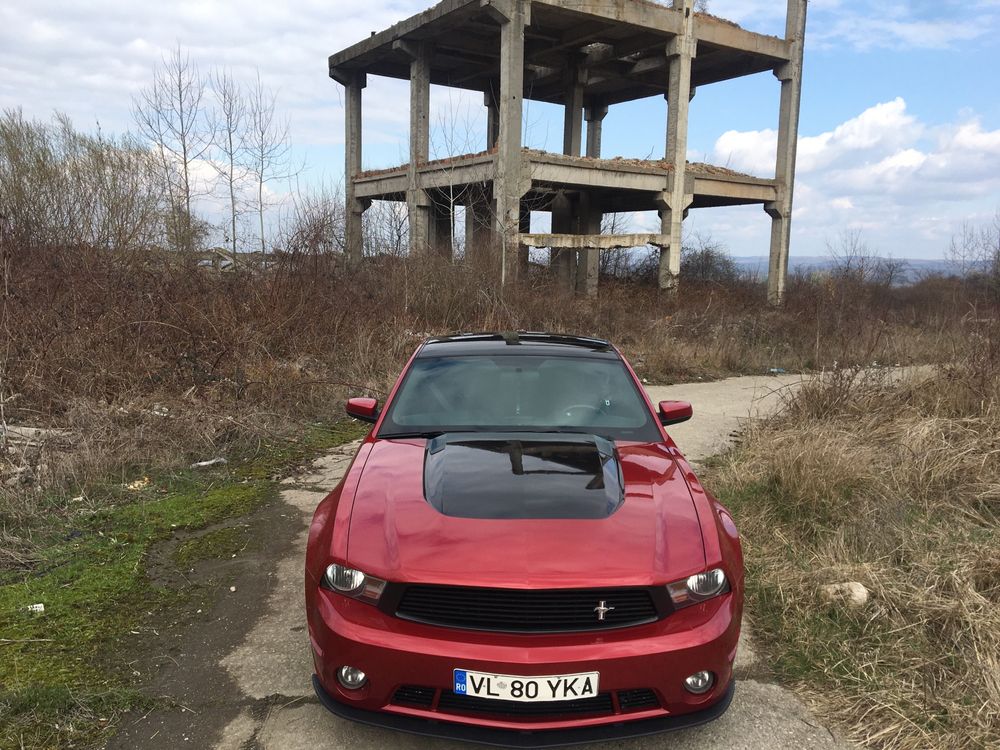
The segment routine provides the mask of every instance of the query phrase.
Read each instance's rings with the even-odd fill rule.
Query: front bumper
[[[740,628],[739,605],[732,594],[679,611],[656,623],[601,632],[536,635],[473,632],[424,625],[395,618],[369,605],[320,589],[309,607],[309,625],[316,675],[313,680],[319,698],[331,711],[345,718],[404,731],[505,746],[546,747],[650,734],[696,725],[715,719],[727,709],[733,694],[732,673]],[[606,710],[511,713],[490,703],[466,709],[454,700],[443,700],[453,687],[453,670],[457,668],[489,673],[527,676],[600,672],[600,692],[608,696]],[[707,695],[695,696],[683,689],[683,678],[703,669],[716,674],[716,685]],[[339,685],[335,674],[343,664],[359,668],[370,677],[362,689],[348,692]],[[417,687],[435,696],[423,706],[399,699],[397,691]],[[627,708],[621,696],[639,691],[656,697],[636,708]]]
[[[735,682],[731,681],[721,698],[714,704],[697,712],[683,715],[633,720],[591,726],[539,731],[498,729],[487,726],[451,723],[399,714],[359,709],[334,700],[324,689],[315,674],[312,679],[314,689],[321,703],[335,715],[354,722],[403,732],[442,739],[457,740],[500,747],[521,748],[551,748],[597,742],[637,738],[697,726],[720,718],[730,706],[735,690]]]

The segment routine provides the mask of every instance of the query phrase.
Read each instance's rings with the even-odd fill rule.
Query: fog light
[[[700,671],[686,678],[684,682],[686,689],[693,694],[700,695],[708,692],[713,687],[715,680],[714,676],[711,672],[705,671]]]
[[[364,686],[367,681],[367,677],[365,673],[359,669],[349,666],[343,666],[338,670],[337,675],[338,680],[343,687],[350,690],[355,690]]]

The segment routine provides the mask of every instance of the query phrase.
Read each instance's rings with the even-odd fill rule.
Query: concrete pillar
[[[452,261],[454,257],[454,246],[453,235],[454,215],[452,203],[439,199],[432,204],[431,211],[431,248],[445,260]]]
[[[499,107],[495,90],[489,90],[484,93],[484,104],[487,109],[487,151],[491,150],[496,147],[499,136]]]
[[[572,60],[569,65],[564,108],[564,138],[563,153],[572,156],[581,156],[583,128],[583,98],[586,72],[577,60]]]
[[[807,14],[807,0],[788,0],[786,24],[786,39],[791,43],[791,61],[775,70],[775,74],[781,82],[781,91],[776,170],[777,201],[766,205],[765,209],[772,221],[768,283],[768,298],[771,305],[780,305],[784,303],[789,256],[794,188],[802,82],[804,43]]]
[[[521,278],[525,278],[529,270],[530,252],[530,248],[521,242],[518,247],[518,272]],[[526,202],[522,201],[521,205],[519,227],[519,231],[522,235],[531,233],[531,212],[529,207]]]
[[[355,179],[362,170],[362,94],[367,82],[365,73],[352,73],[345,79],[345,169],[346,181],[345,253],[348,266],[357,267],[363,258],[363,214],[370,202],[357,199],[355,193]]]
[[[551,249],[550,254],[550,265],[559,286],[568,291],[572,291],[575,287],[576,267],[576,251],[565,249]],[[553,200],[551,208],[552,216],[551,222],[553,234],[574,234],[577,230],[574,220],[574,206],[570,198],[561,191]]]
[[[669,61],[667,142],[666,147],[666,158],[672,165],[669,188],[663,196],[660,210],[661,232],[669,237],[669,245],[661,250],[659,280],[661,289],[670,293],[675,293],[679,284],[683,214],[691,203],[686,201],[687,189],[687,153],[689,106],[691,98],[691,83],[692,61],[696,54],[697,41],[694,35],[694,23],[693,0],[674,0],[673,7],[683,14],[682,33],[671,41],[666,50]]]
[[[432,203],[420,183],[419,167],[429,159],[429,126],[431,46],[425,42],[406,42],[399,40],[393,46],[406,53],[411,58],[410,71],[410,159],[408,167],[407,204],[409,222],[409,247],[411,256],[424,251],[431,245],[431,221]]]
[[[482,256],[495,240],[495,224],[491,202],[484,197],[477,197],[468,200],[465,207],[465,250],[467,259]]]
[[[524,0],[510,0],[504,4],[492,3],[484,7],[501,23],[499,129],[496,174],[494,184],[494,197],[496,204],[496,225],[501,247],[501,286],[516,276],[521,199],[527,189],[523,172],[522,133],[524,77],[524,27],[530,23],[530,5]]]
[[[606,105],[591,103],[585,110],[584,116],[587,124],[587,133],[586,156],[593,158],[601,158],[603,121],[608,113],[608,106]]]
[[[599,276],[600,250],[596,248],[587,248],[580,251],[577,261],[576,289],[578,293],[593,297],[598,294]],[[581,234],[594,235],[600,235],[603,213],[594,196],[588,193],[582,193],[579,208],[579,230]]]

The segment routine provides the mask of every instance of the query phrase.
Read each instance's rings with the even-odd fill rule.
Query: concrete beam
[[[575,250],[582,250],[590,248],[601,250],[640,247],[651,245],[661,246],[666,244],[669,239],[668,235],[652,233],[642,233],[617,235],[552,233],[550,234],[530,234],[522,235],[520,239],[522,243],[530,247]]]
[[[391,49],[391,45],[395,40],[403,38],[420,29],[445,17],[466,9],[478,10],[479,0],[442,0],[436,5],[366,39],[330,56],[328,62],[331,76],[336,79],[335,70],[339,76],[360,58],[376,51],[383,47]]]
[[[679,33],[682,25],[676,14],[668,12],[663,6],[645,2],[633,2],[629,0],[617,0],[610,2],[603,0],[533,0],[534,4],[560,8],[575,15],[583,14],[625,24],[639,29],[671,34]]]
[[[784,303],[790,247],[791,229],[802,85],[804,48],[807,14],[807,0],[788,0],[786,24],[786,37],[791,49],[791,58],[788,63],[777,67],[775,72],[781,81],[781,92],[775,181],[777,200],[764,206],[772,221],[768,284],[768,298],[771,305],[780,305]]]
[[[359,265],[363,256],[363,214],[371,201],[358,200],[355,181],[362,168],[363,147],[362,142],[362,93],[367,84],[365,73],[353,73],[345,79],[345,169],[346,181],[345,254],[348,265],[354,267]]]

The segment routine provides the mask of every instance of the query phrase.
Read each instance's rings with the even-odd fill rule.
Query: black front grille
[[[638,625],[655,621],[659,614],[649,589],[641,588],[545,590],[491,589],[430,585],[409,585],[403,591],[396,609],[397,616],[419,622],[450,627],[489,631],[538,633],[598,630]],[[607,608],[603,620],[599,619],[601,603]]]
[[[659,708],[660,704],[656,695],[652,690],[644,689],[635,689],[637,690],[618,691],[619,706],[623,712],[644,710],[652,708]]]
[[[436,690],[430,687],[412,686],[401,686],[395,692],[392,700],[393,704],[414,706],[428,708],[432,706]]]
[[[610,693],[603,693],[594,697],[563,701],[543,702],[539,703],[495,700],[462,695],[449,691],[443,691],[438,706],[440,711],[455,713],[491,714],[500,717],[537,717],[587,714],[604,715],[613,713],[613,705]]]

